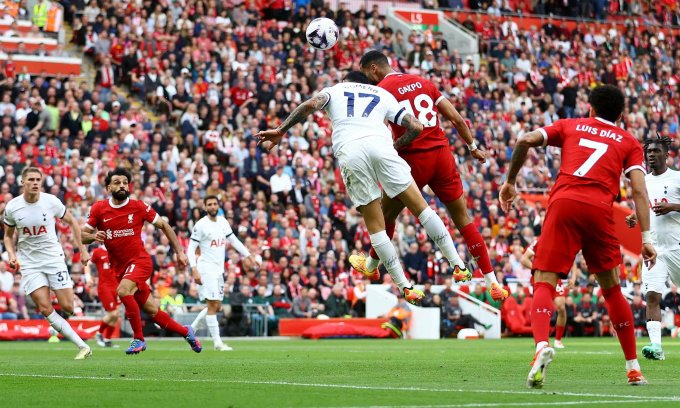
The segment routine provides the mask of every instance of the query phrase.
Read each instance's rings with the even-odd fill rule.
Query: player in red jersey
[[[111,266],[105,246],[99,246],[92,251],[90,261],[96,266],[98,277],[97,291],[99,299],[104,309],[107,313],[102,320],[99,331],[96,335],[96,340],[98,345],[104,347],[113,347],[111,340],[112,335],[119,318],[119,308],[120,302],[117,296],[117,288],[120,282]]]
[[[547,367],[556,351],[548,345],[553,297],[558,278],[565,278],[570,270],[576,254],[581,250],[591,273],[595,273],[602,290],[609,314],[625,356],[629,385],[646,384],[637,359],[633,316],[630,306],[621,292],[618,270],[621,257],[619,243],[615,235],[612,205],[619,192],[622,171],[630,179],[637,216],[642,232],[642,256],[650,268],[656,261],[656,253],[652,244],[642,146],[634,137],[613,123],[620,119],[625,105],[625,97],[617,87],[607,85],[598,87],[591,91],[590,100],[591,109],[589,118],[559,120],[549,126],[527,133],[518,140],[514,148],[506,181],[499,192],[503,211],[509,211],[517,195],[515,188],[516,177],[525,162],[529,148],[547,145],[561,147],[562,162],[559,174],[550,194],[548,208],[542,232],[537,244],[534,262],[534,295],[531,324],[536,345],[535,357],[527,381],[528,387],[542,387]]]
[[[556,328],[555,336],[554,347],[559,349],[564,348],[564,346],[561,340],[565,332],[567,321],[566,298],[568,296],[570,286],[573,286],[573,282],[561,278],[555,288],[555,295],[553,301],[557,315],[555,324]],[[526,249],[521,259],[522,265],[531,270],[533,266],[533,260],[535,256],[535,247],[538,241],[534,240]]]
[[[464,120],[454,107],[430,81],[415,75],[397,73],[392,69],[386,56],[377,50],[367,51],[361,59],[360,64],[362,72],[374,83],[390,92],[408,112],[414,114],[423,125],[424,131],[409,144],[398,149],[398,154],[410,165],[413,178],[420,189],[428,185],[447,208],[454,223],[463,236],[471,254],[477,261],[484,275],[489,292],[494,300],[504,300],[508,295],[508,291],[502,288],[497,281],[489,257],[485,242],[468,215],[462,183],[453,156],[450,151],[449,142],[439,123],[439,113],[452,122],[461,137],[465,140],[473,157],[483,163],[486,159],[486,153],[481,149],[477,148],[472,135]],[[397,217],[404,207],[403,202],[383,195],[382,204],[388,237],[393,237]],[[364,274],[376,277],[374,272],[380,260],[372,248],[367,259],[360,255],[352,255],[349,260],[353,267]],[[473,274],[463,265],[454,265],[454,279],[458,282],[470,280]],[[394,140],[402,136],[405,130],[401,126],[392,125]]]
[[[111,195],[111,199],[98,201],[92,206],[83,235],[83,243],[88,244],[94,241],[106,244],[112,268],[120,279],[117,289],[117,293],[126,310],[126,316],[130,323],[134,334],[130,347],[126,350],[126,354],[136,354],[146,349],[141,323],[140,308],[144,310],[160,327],[183,336],[195,352],[201,352],[201,345],[190,326],[182,326],[171,318],[166,312],[159,310],[159,306],[151,296],[151,290],[147,282],[151,276],[153,271],[151,256],[146,251],[140,234],[146,222],[151,223],[165,234],[177,256],[179,268],[187,267],[188,260],[172,228],[146,203],[129,198],[129,184],[132,177],[127,169],[117,168],[106,176],[105,183],[107,190]]]

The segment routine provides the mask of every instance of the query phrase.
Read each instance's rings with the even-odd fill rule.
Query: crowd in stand
[[[268,318],[362,315],[366,283],[350,268],[347,258],[354,251],[368,251],[371,242],[362,218],[349,202],[330,148],[331,125],[321,111],[291,130],[280,147],[269,154],[257,147],[254,134],[263,129],[276,127],[297,105],[322,88],[338,83],[368,49],[384,50],[395,69],[429,77],[469,122],[477,141],[490,155],[483,165],[472,159],[450,123],[443,122],[468,198],[468,208],[487,243],[499,282],[514,278],[527,283],[531,272],[519,263],[525,247],[540,234],[545,208],[522,201],[506,215],[498,204],[498,194],[516,139],[526,132],[562,118],[588,115],[588,90],[599,83],[619,85],[629,100],[621,125],[641,140],[660,134],[672,137],[671,166],[678,166],[678,94],[680,51],[676,51],[677,38],[653,26],[633,24],[580,25],[572,31],[550,18],[543,26],[524,31],[505,17],[486,22],[460,14],[461,23],[480,34],[483,52],[479,64],[451,49],[435,31],[394,32],[376,8],[353,11],[344,3],[334,10],[316,0],[273,1],[268,9],[259,9],[257,2],[183,0],[171,3],[94,0],[85,5],[65,4],[67,21],[75,27],[72,40],[96,66],[95,85],[70,79],[22,75],[4,66],[0,82],[0,211],[8,200],[20,193],[16,175],[29,163],[45,171],[46,191],[58,195],[83,223],[93,201],[104,198],[103,176],[118,165],[133,170],[132,192],[167,219],[186,248],[193,224],[204,215],[202,197],[210,194],[220,197],[223,213],[242,242],[263,261],[258,265],[245,262],[230,248],[225,269],[225,311],[249,303],[261,304]],[[143,237],[154,261],[154,295],[171,311],[193,310],[198,295],[189,271],[176,269],[169,243],[149,228]],[[404,212],[399,219],[394,240],[411,280],[423,284],[446,284],[444,261],[411,214]],[[550,189],[560,167],[559,149],[538,149],[524,165],[517,184],[525,191],[542,193]],[[335,19],[342,35],[337,47],[324,52],[312,50],[303,39],[307,21],[321,15]],[[96,269],[82,268],[66,236],[62,237],[79,299],[85,303],[96,301]],[[462,239],[434,195],[425,196],[448,224],[462,258],[471,261]],[[630,284],[640,279],[638,259],[624,257],[621,276]],[[576,281],[585,292],[589,282],[586,264],[576,261]],[[619,202],[629,205],[630,190],[623,179]],[[431,306],[446,308],[446,299],[431,297]],[[468,291],[493,304],[482,288]],[[583,295],[573,297],[575,312],[583,303]],[[531,293],[517,292],[519,304]],[[2,290],[11,293],[19,288],[3,285]],[[591,301],[597,309],[597,295]]]

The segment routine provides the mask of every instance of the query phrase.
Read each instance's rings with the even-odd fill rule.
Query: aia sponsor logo
[[[47,234],[47,231],[46,226],[42,225],[38,226],[29,226],[23,227],[22,231],[23,235],[32,236]]]

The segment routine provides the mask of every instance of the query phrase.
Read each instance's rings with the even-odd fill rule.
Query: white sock
[[[366,267],[368,271],[372,271],[378,267],[381,260],[373,258],[369,255],[367,255],[366,260]]]
[[[638,370],[640,370],[640,366],[638,360],[636,359],[632,359],[634,360],[626,360],[626,369],[629,370],[633,369]]]
[[[426,207],[417,217],[426,230],[427,234],[433,241],[447,259],[452,267],[457,265],[462,269],[466,268],[465,264],[459,255],[454,245],[451,237],[443,222],[435,212],[430,207]]]
[[[206,319],[207,311],[208,313],[208,309],[207,307],[200,311],[199,313],[191,324],[192,327],[194,331],[198,330],[200,324],[205,317]]]
[[[54,310],[50,315],[46,317],[52,328],[61,334],[80,348],[88,347],[86,344],[73,329],[68,322],[64,319]]]
[[[213,340],[216,346],[222,344],[222,340],[220,336],[219,326],[216,315],[207,315],[205,318],[206,323],[209,333]]]
[[[485,283],[487,288],[490,288],[494,283],[499,284],[499,283],[494,272],[492,272],[484,274]]]
[[[385,231],[384,230],[369,236],[373,247],[391,276],[394,282],[402,292],[405,287],[410,287],[410,284],[406,278],[396,250]]]
[[[657,321],[647,321],[646,326],[649,336],[651,344],[657,344],[661,345],[661,322]]]
[[[537,352],[542,348],[545,346],[549,346],[549,343],[545,341],[542,341],[536,344],[536,352]]]

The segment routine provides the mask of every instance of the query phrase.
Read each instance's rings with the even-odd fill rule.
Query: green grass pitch
[[[148,340],[148,351],[136,356],[126,356],[123,351],[128,342],[118,342],[120,349],[103,349],[93,345],[94,357],[84,361],[73,361],[76,350],[69,342],[0,342],[0,406],[9,408],[38,407],[150,407],[163,408],[186,407],[374,407],[400,406],[421,407],[538,407],[546,406],[611,407],[680,407],[680,342],[674,339],[665,340],[666,362],[641,361],[643,372],[651,384],[644,387],[627,386],[622,354],[615,339],[565,339],[566,349],[558,350],[542,390],[526,390],[525,382],[533,349],[531,338],[492,341],[304,340],[236,340],[228,342],[236,351],[220,352],[212,351],[212,342],[206,339],[202,354],[194,354],[182,340]]]

